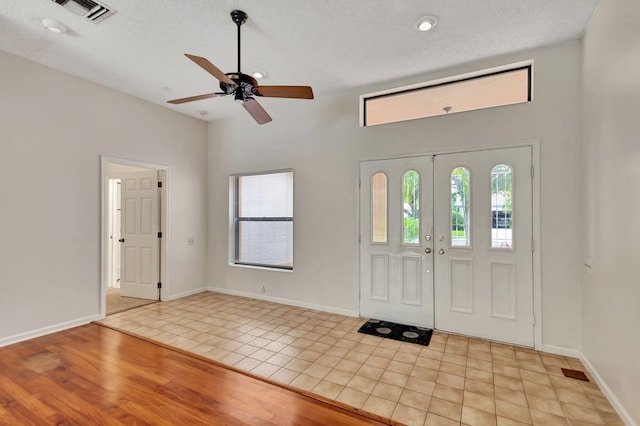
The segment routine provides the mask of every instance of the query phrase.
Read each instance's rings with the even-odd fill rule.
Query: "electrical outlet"
[[[187,242],[188,246],[194,246],[195,242],[194,237],[188,237]]]
[[[266,293],[266,285],[263,283],[261,286],[261,291],[262,293]]]

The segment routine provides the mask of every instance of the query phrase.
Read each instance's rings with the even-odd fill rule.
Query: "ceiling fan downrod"
[[[245,23],[248,17],[246,13],[240,10],[235,10],[231,12],[232,21],[236,23],[237,27],[237,71],[239,75],[241,72],[241,25]]]

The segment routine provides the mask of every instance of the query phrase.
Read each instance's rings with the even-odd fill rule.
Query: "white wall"
[[[247,114],[209,123],[209,287],[261,296],[260,285],[266,283],[266,296],[328,307],[335,311],[358,313],[357,175],[359,160],[467,148],[507,145],[530,139],[541,139],[541,240],[537,245],[541,251],[543,298],[543,342],[548,345],[576,348],[580,347],[580,225],[580,172],[579,119],[581,50],[579,41],[556,46],[436,73],[309,101],[295,100],[275,101],[260,99],[275,121],[258,127]],[[524,60],[535,59],[535,99],[531,103],[367,128],[358,128],[358,98],[360,94]],[[294,273],[286,273],[228,267],[228,174],[257,171],[294,168]],[[230,102],[228,108],[238,107]]]
[[[584,145],[583,166],[584,173],[583,202],[583,262],[591,264],[591,274],[585,266],[582,275],[582,292],[583,352],[609,388],[627,410],[627,422],[640,423],[640,283],[637,267],[640,260],[640,191],[637,186],[640,179],[640,26],[640,3],[636,0],[618,0],[614,1],[601,1],[589,24],[583,45],[583,105],[582,136]]]
[[[167,165],[169,169],[169,251],[167,297],[206,286],[206,151],[207,127],[205,123],[0,51],[0,237],[0,344],[22,339],[35,334],[97,317],[100,306],[100,155]],[[187,247],[187,236],[195,236],[195,246]]]

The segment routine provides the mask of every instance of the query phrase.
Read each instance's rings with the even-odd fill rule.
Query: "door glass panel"
[[[512,248],[513,245],[512,234],[512,170],[507,164],[499,164],[492,169],[491,176],[491,203],[492,217],[491,235],[492,247],[497,248]]]
[[[387,205],[387,178],[385,174],[381,172],[377,172],[372,179],[372,233],[372,242],[377,243],[387,243],[387,216],[388,212]]]
[[[420,178],[418,172],[414,170],[410,170],[404,174],[403,181],[403,243],[410,244],[419,244],[419,238],[420,226],[419,219],[419,191],[420,193],[419,182]]]
[[[469,170],[463,167],[458,167],[451,172],[451,246],[471,246],[471,241],[470,218],[471,212],[470,208],[471,204],[470,195],[470,175]]]

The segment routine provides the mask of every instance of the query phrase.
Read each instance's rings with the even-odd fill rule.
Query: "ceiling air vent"
[[[83,17],[88,20],[96,23],[101,21],[114,14],[116,12],[105,5],[92,0],[51,0],[68,9],[74,13]]]

